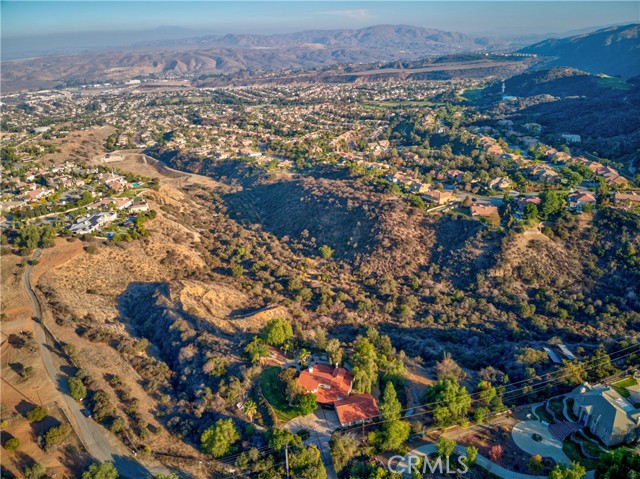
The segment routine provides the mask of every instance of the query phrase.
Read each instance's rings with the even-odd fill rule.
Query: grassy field
[[[379,109],[383,109],[392,108],[400,106],[413,106],[417,107],[424,106],[435,106],[442,105],[442,103],[437,103],[429,101],[381,101],[379,102],[373,102],[367,103],[363,106],[370,108]]]
[[[624,79],[616,77],[609,76],[604,74],[598,76],[598,83],[603,86],[614,89],[627,90],[631,89],[633,87],[624,80]]]
[[[469,101],[474,101],[479,99],[482,95],[484,88],[475,88],[471,89],[468,89],[463,92],[460,96],[465,99]]]
[[[633,386],[638,384],[636,379],[633,377],[629,377],[625,379],[616,383],[612,384],[613,389],[617,391],[620,395],[626,398],[630,396],[629,392],[626,388],[630,386]]]
[[[300,415],[295,408],[290,407],[280,387],[280,382],[277,377],[281,370],[279,367],[271,367],[264,370],[259,377],[259,383],[263,394],[265,398],[274,409],[279,420],[287,422]]]

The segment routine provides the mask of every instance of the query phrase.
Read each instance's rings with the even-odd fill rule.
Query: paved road
[[[40,303],[31,286],[30,279],[33,265],[28,264],[23,279],[23,284],[33,308],[35,320],[34,324],[35,332],[34,336],[39,346],[41,357],[47,372],[61,394],[63,403],[58,403],[64,410],[74,430],[88,453],[96,460],[101,462],[108,461],[113,461],[121,476],[132,479],[144,479],[153,474],[170,472],[163,467],[155,468],[151,471],[137,461],[130,452],[114,438],[109,437],[109,433],[93,420],[85,417],[81,412],[82,406],[70,396],[66,376],[60,373],[54,363],[45,331],[40,322],[43,316]],[[32,259],[38,259],[41,251],[37,250]]]
[[[325,410],[319,406],[314,413],[305,416],[297,417],[285,424],[284,428],[292,432],[296,432],[305,429],[309,431],[311,435],[305,442],[306,445],[313,445],[318,447],[326,470],[328,479],[336,479],[337,475],[332,464],[329,444],[332,432],[340,425],[335,411]]]

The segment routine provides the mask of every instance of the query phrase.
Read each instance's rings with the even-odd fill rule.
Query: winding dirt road
[[[147,478],[154,474],[167,474],[169,471],[162,467],[147,468],[135,459],[132,453],[120,443],[108,431],[91,419],[83,416],[81,404],[70,397],[66,375],[60,372],[54,363],[51,350],[56,347],[49,344],[45,330],[42,324],[43,320],[42,307],[31,285],[32,262],[31,261],[24,270],[23,285],[31,303],[34,314],[34,337],[39,347],[40,354],[46,370],[60,394],[62,400],[56,402],[63,409],[73,428],[87,452],[98,462],[112,461],[122,477],[133,479],[142,479]],[[41,251],[37,249],[31,260],[36,260],[40,257]]]

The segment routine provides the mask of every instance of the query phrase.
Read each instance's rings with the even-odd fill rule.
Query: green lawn
[[[633,377],[628,377],[623,380],[616,383],[612,384],[613,389],[617,391],[620,395],[626,398],[630,396],[629,392],[626,388],[630,386],[633,386],[638,384],[637,380]]]
[[[482,95],[484,88],[475,88],[471,89],[468,89],[463,92],[460,96],[465,99],[469,101],[474,101],[479,99]]]
[[[440,103],[429,101],[381,101],[379,102],[371,102],[364,104],[365,107],[377,109],[384,109],[396,107],[401,106],[415,107],[424,106],[434,106],[443,105]]]
[[[287,422],[300,415],[295,408],[290,407],[280,387],[280,383],[277,377],[281,370],[281,367],[271,367],[264,370],[259,377],[259,383],[263,394],[265,398],[274,409],[279,420]]]

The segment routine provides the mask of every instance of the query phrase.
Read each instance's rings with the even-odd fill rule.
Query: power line
[[[508,400],[511,401],[546,389],[550,384],[559,383],[561,379],[571,376],[572,372],[562,375],[558,375],[559,372],[570,369],[569,365],[548,373],[512,383],[507,386],[510,386],[525,383],[537,378],[541,378],[552,376],[551,378],[532,385],[528,385],[505,392],[504,396],[510,396]],[[428,403],[412,408],[406,408],[399,411],[403,412],[419,408],[426,410],[400,418],[400,420],[423,416],[432,412],[436,409],[428,406],[435,406],[447,402],[445,399]],[[616,362],[624,358],[640,352],[640,344],[635,344],[621,349],[611,354],[618,354],[633,348],[639,348],[638,350],[613,358],[609,357],[610,362]],[[607,362],[607,358],[593,358],[578,364],[585,365],[598,362],[583,370],[590,371]],[[381,418],[381,420],[372,422],[366,424],[362,423],[362,428],[380,424],[391,421],[390,419],[382,419],[382,414],[371,418]],[[244,453],[237,453],[218,460],[226,465],[233,465],[225,461],[233,460]],[[268,446],[264,446],[256,450],[261,454],[267,454],[278,451]],[[483,390],[469,395],[472,399],[471,403],[477,403],[483,399],[474,397],[483,393]],[[488,417],[492,417],[501,413],[492,413]],[[312,440],[318,443],[319,447],[319,437]],[[511,395],[520,392],[522,393],[514,396]],[[321,447],[318,448],[322,455]]]

